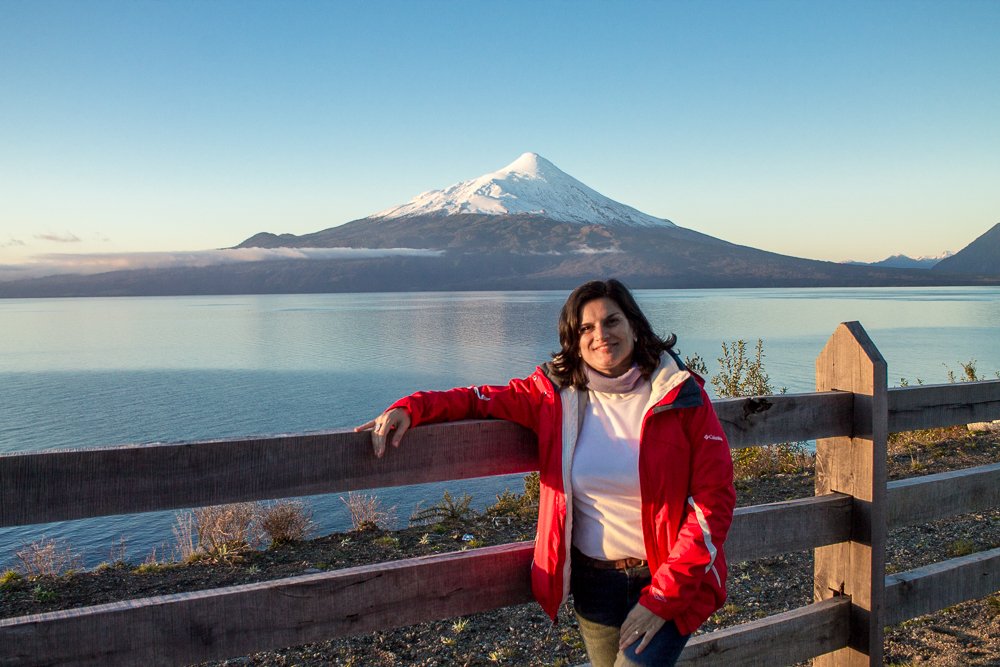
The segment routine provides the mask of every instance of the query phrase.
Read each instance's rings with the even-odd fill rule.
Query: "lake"
[[[525,375],[557,349],[556,319],[567,291],[355,294],[0,300],[0,453],[348,429],[369,419],[401,395],[420,389],[443,389],[458,385],[500,383]],[[946,382],[948,369],[961,374],[961,363],[975,359],[982,375],[991,378],[1000,367],[1000,288],[996,287],[703,290],[639,290],[635,294],[658,333],[676,332],[681,356],[701,355],[715,374],[722,341],[764,339],[765,367],[775,387],[794,392],[813,391],[815,358],[839,321],[860,320],[888,362],[890,384]],[[124,535],[130,560],[142,561],[152,548],[172,541],[173,511],[0,530],[0,567],[11,564],[15,549],[42,536],[66,540],[89,567],[107,558],[114,544]],[[476,507],[483,508],[505,487],[520,491],[519,475],[378,491],[404,525],[417,502],[434,503],[445,490],[473,493]],[[347,512],[336,495],[310,499],[321,533],[349,527]]]

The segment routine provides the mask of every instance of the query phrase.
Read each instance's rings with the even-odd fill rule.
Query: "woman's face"
[[[585,363],[598,372],[615,378],[631,368],[635,337],[630,322],[615,301],[606,296],[583,303],[580,313],[579,346],[581,355]]]

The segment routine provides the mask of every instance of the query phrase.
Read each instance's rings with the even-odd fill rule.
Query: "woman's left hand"
[[[642,605],[637,603],[629,613],[621,627],[619,650],[623,650],[637,640],[642,640],[635,650],[636,655],[641,653],[665,623],[665,619],[657,615]]]

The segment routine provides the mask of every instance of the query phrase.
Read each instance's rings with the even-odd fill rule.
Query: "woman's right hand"
[[[386,448],[386,440],[392,432],[391,442],[394,447],[398,447],[403,436],[411,424],[411,418],[407,410],[400,408],[394,408],[385,411],[376,418],[355,428],[355,433],[367,430],[372,430],[372,443],[375,456],[380,458],[384,455]]]

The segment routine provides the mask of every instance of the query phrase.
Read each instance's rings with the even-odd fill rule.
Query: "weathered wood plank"
[[[193,507],[247,501],[336,492],[531,471],[537,469],[536,437],[528,430],[511,423],[495,421],[468,421],[428,426],[409,431],[399,449],[391,448],[381,460],[372,455],[369,434],[344,431],[319,434],[177,444],[162,444],[0,455],[0,527],[109,515]]]
[[[727,558],[731,563],[805,550],[850,540],[852,497],[842,494],[834,493],[801,499],[737,508],[734,513],[733,523],[725,544]]]
[[[887,422],[887,367],[884,359],[859,323],[847,322],[837,328],[816,360],[817,391],[839,390],[852,392],[854,397],[852,437],[825,438],[817,441],[816,466],[816,494],[839,492],[853,496],[851,541],[816,549],[814,561],[814,598],[817,602],[843,592],[851,598],[850,636],[848,646],[816,659],[815,667],[876,667],[882,665],[884,584],[886,526],[885,518]]]
[[[892,481],[887,484],[888,502],[887,523],[891,527],[924,523],[957,515],[1000,507],[1000,463],[978,467]]]
[[[1000,590],[1000,547],[991,550],[972,554],[908,571],[887,576],[885,585],[886,597],[885,624],[895,624],[911,618],[934,612],[957,603],[980,598]]]
[[[713,404],[725,431],[731,448],[737,449],[751,446],[810,440],[825,437],[850,435],[852,427],[853,396],[848,392],[820,392],[789,395],[776,395],[716,400]]]
[[[0,664],[21,666],[61,664],[88,665],[180,665],[321,640],[467,614],[531,601],[529,569],[533,545],[520,543],[492,547],[204,591],[171,595],[8,619],[0,619]]]
[[[9,454],[0,454],[0,527],[111,515],[374,488],[501,474],[527,472],[537,468],[534,434],[526,429],[501,421],[469,421],[426,426],[409,431],[400,450],[391,450],[382,461],[371,456],[368,435],[345,431],[315,434],[171,444],[136,445]],[[845,411],[853,399],[846,393],[826,393],[725,400],[717,404],[733,447],[791,441],[845,431]]]
[[[724,665],[728,667],[791,664],[828,653],[847,646],[849,629],[850,603],[848,598],[842,596],[832,598],[759,620],[691,638],[677,664],[692,667],[699,665]]]
[[[980,422],[1000,419],[1000,379],[970,383],[965,382],[935,385],[924,385],[889,389],[888,394],[889,418],[889,432],[899,432]]]

